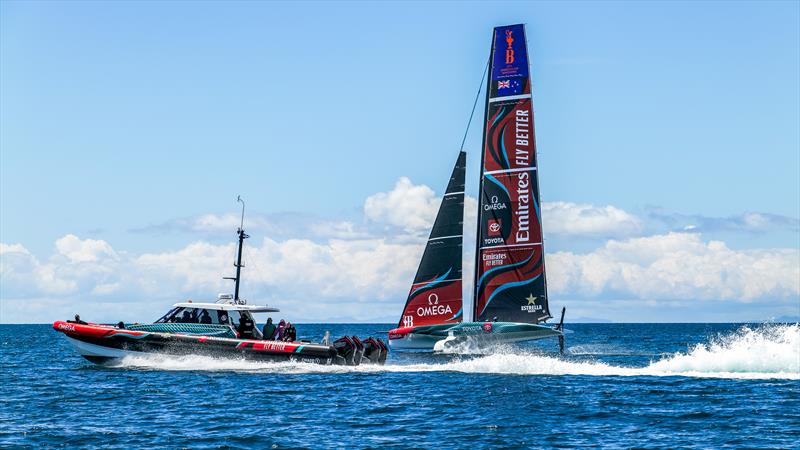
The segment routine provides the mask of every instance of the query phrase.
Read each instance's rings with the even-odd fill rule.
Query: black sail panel
[[[482,157],[477,240],[475,290],[473,309],[474,319],[480,321],[495,320],[513,322],[537,323],[550,318],[546,285],[539,191],[530,78],[524,25],[511,25],[494,28],[487,84],[487,95]]]
[[[417,272],[412,285],[399,323],[399,327],[408,327],[459,322],[463,320],[462,305],[462,269],[464,192],[466,161],[466,152],[460,152],[441,203]]]

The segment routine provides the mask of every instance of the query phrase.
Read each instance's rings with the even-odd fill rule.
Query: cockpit
[[[172,323],[187,324],[194,324],[229,327],[238,336],[246,336],[252,338],[261,339],[262,334],[260,326],[255,319],[254,313],[270,313],[279,312],[279,309],[263,305],[248,305],[244,302],[235,303],[220,295],[220,301],[216,303],[195,302],[189,301],[174,304],[172,308],[154,323],[159,324],[168,324]]]

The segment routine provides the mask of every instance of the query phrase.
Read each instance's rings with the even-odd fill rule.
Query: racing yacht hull
[[[563,336],[563,332],[555,327],[534,324],[506,322],[462,322],[457,324],[449,324],[399,328],[389,331],[389,344],[392,349],[402,351],[422,351],[443,350],[435,345],[441,341],[444,347],[463,344],[472,347],[483,348],[501,344],[536,340],[546,338]]]

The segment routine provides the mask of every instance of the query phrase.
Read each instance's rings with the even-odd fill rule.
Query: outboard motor
[[[382,365],[386,363],[385,362],[387,358],[389,350],[385,343],[379,338],[377,338],[376,341],[380,346],[382,350],[378,363]]]
[[[383,350],[373,337],[369,337],[363,341],[364,349],[364,358],[370,363],[374,364],[378,364]]]
[[[344,364],[350,366],[355,365],[354,359],[356,352],[357,347],[356,346],[351,339],[346,336],[344,336],[334,341],[333,346],[336,350],[338,356],[344,359]]]
[[[356,346],[356,352],[354,356],[354,365],[359,365],[362,361],[364,353],[364,346],[357,336],[353,335],[351,338],[353,342]]]

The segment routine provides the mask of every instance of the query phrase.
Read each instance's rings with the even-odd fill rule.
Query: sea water
[[[95,366],[77,355],[63,337],[46,325],[0,325],[0,447],[261,448],[527,448],[589,446],[616,448],[797,448],[800,437],[800,329],[798,325],[684,324],[569,324],[565,355],[558,355],[556,339],[487,350],[456,349],[447,354],[391,353],[385,366],[327,367],[296,363],[267,363],[188,356],[184,357],[152,356],[127,358],[112,366]],[[298,325],[298,335],[319,338],[329,329],[333,334],[375,335],[392,327],[387,324]]]

